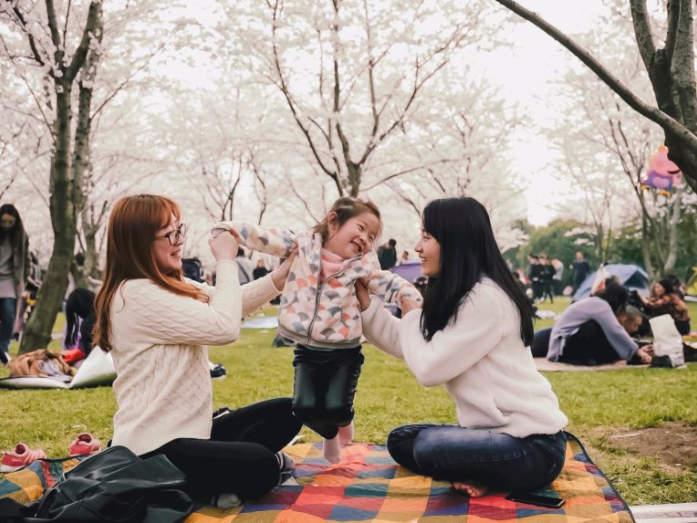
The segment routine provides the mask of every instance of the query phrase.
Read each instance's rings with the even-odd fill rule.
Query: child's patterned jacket
[[[321,234],[306,230],[296,234],[291,231],[272,228],[266,229],[250,223],[230,221],[217,224],[214,229],[233,229],[239,233],[240,244],[252,250],[281,257],[288,257],[295,244],[299,245],[298,255],[292,265],[283,290],[279,310],[279,334],[306,346],[314,348],[351,348],[360,345],[362,333],[361,315],[354,285],[357,279],[362,278],[368,283],[369,292],[379,295],[386,302],[397,303],[403,295],[421,301],[421,296],[417,289],[401,277],[388,271],[380,270],[377,255],[373,251],[344,261],[342,269],[319,283],[322,241]]]

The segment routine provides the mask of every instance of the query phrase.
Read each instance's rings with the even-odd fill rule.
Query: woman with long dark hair
[[[10,204],[5,204],[0,207],[0,362],[5,363],[9,361],[8,349],[12,334],[19,330],[19,313],[22,295],[31,267],[28,238],[20,216],[14,205]]]
[[[452,482],[456,489],[473,496],[482,495],[490,489],[515,491],[534,489],[550,483],[562,471],[565,455],[566,439],[562,430],[568,420],[559,408],[557,399],[548,381],[536,370],[529,346],[533,337],[533,312],[528,299],[515,281],[500,252],[485,208],[473,198],[450,198],[432,201],[424,208],[421,238],[415,248],[422,262],[422,273],[429,278],[422,310],[418,310],[415,303],[402,301],[403,317],[400,321],[389,314],[375,296],[371,300],[363,286],[357,284],[365,336],[382,350],[404,360],[418,381],[426,387],[444,385],[455,404],[458,424],[449,425],[423,423],[393,428],[388,438],[388,448],[395,461],[417,473]]]

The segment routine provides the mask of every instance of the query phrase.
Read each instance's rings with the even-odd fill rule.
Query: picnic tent
[[[649,276],[640,266],[633,264],[605,264],[604,269],[608,275],[617,276],[625,287],[631,291],[636,290],[646,297],[649,293]],[[591,272],[579,287],[571,299],[572,303],[590,295],[596,272]]]
[[[413,284],[416,279],[417,278],[422,275],[421,270],[421,260],[407,260],[391,269],[392,272],[400,276],[409,282]]]

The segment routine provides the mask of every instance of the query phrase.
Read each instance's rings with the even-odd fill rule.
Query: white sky
[[[553,83],[577,59],[550,37],[532,24],[521,20],[511,31],[516,46],[514,50],[502,49],[484,66],[487,76],[501,85],[502,92],[512,100],[516,100],[528,109],[527,113],[532,115],[532,121],[514,134],[513,156],[512,165],[517,175],[527,180],[529,185],[525,193],[528,210],[528,220],[535,225],[542,225],[556,217],[558,210],[554,208],[569,190],[569,186],[556,178],[545,169],[554,159],[546,139],[534,133],[536,122],[541,122],[553,116],[551,107],[544,101],[554,95]],[[583,33],[590,30],[603,5],[601,0],[585,0],[581,2],[569,0],[522,0],[521,4],[527,8],[537,12],[550,23],[567,33]]]

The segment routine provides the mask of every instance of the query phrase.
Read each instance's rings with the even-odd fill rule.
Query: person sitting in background
[[[406,249],[401,255],[401,257],[399,261],[397,262],[397,266],[398,266],[410,260],[409,252]]]
[[[690,321],[689,312],[679,290],[675,288],[674,283],[668,278],[664,278],[654,283],[651,289],[650,297],[648,299],[637,293],[644,305],[646,313],[650,317],[656,317],[661,315],[668,314],[672,317],[679,333],[684,336],[690,333]]]
[[[66,329],[64,340],[64,358],[69,364],[85,358],[90,352],[92,348],[92,331],[94,327],[95,317],[95,295],[92,291],[82,288],[76,288],[69,296],[66,302],[65,312],[66,316]],[[78,352],[74,351],[78,348]]]
[[[598,295],[581,300],[571,305],[562,312],[551,329],[544,329],[536,333],[532,345],[533,357],[545,357],[549,360],[579,365],[593,366],[624,360],[633,363],[651,363],[652,346],[640,347],[631,337],[638,329],[643,320],[642,313],[634,307],[627,307],[628,292],[624,287],[611,283]]]

